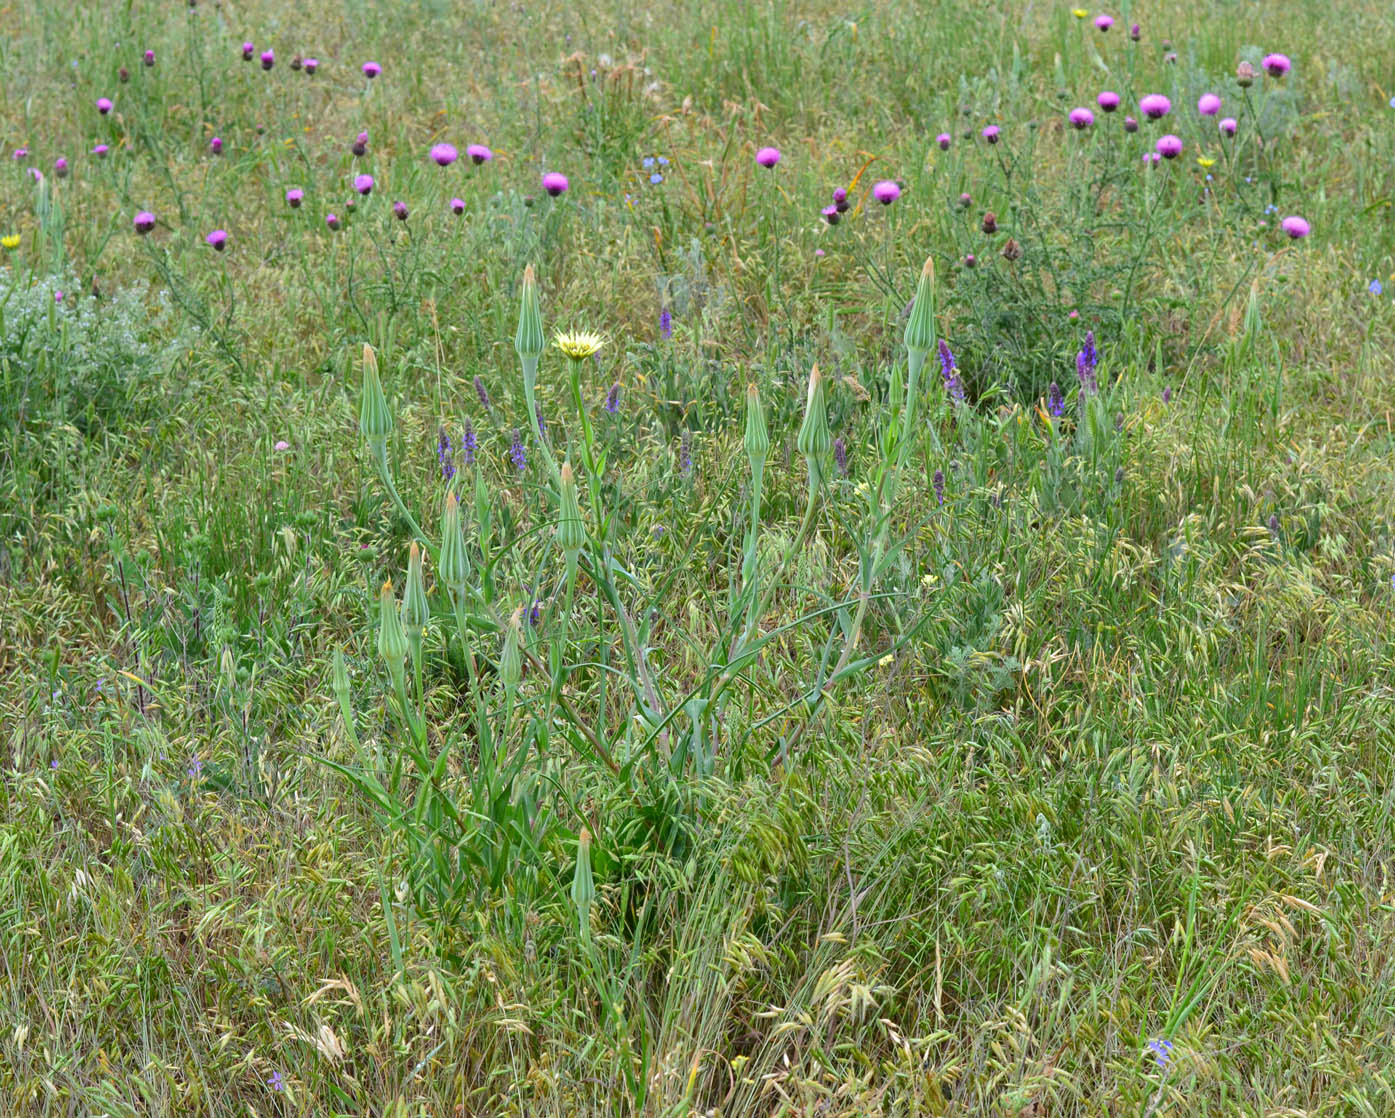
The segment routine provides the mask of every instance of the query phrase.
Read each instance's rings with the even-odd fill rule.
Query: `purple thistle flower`
[[[937,346],[942,367],[942,375],[946,392],[954,401],[963,401],[965,397],[965,390],[962,380],[957,371],[957,362],[946,340],[942,338]]]
[[[219,136],[215,136],[210,139],[209,146],[210,152],[215,155],[221,155],[223,147],[223,141]]]
[[[889,205],[898,199],[902,190],[896,182],[889,180],[883,180],[876,183],[872,189],[873,197],[883,205]]]
[[[54,172],[57,178],[65,178],[69,172],[69,165],[66,157],[59,157],[55,160],[54,167]]]
[[[328,227],[332,230],[337,230],[340,226],[340,219],[333,212],[326,215],[325,221]]]
[[[841,213],[836,204],[830,204],[822,209],[821,213],[826,222],[831,226],[837,224],[841,219]]]
[[[604,408],[607,413],[614,415],[618,413],[620,401],[620,385],[616,381],[610,388],[605,399]]]
[[[442,142],[435,145],[431,148],[429,153],[431,160],[439,166],[444,167],[454,163],[458,158],[458,151],[452,144]]]
[[[382,71],[380,64],[374,61],[364,62],[361,68],[363,73],[370,81],[381,75]]]
[[[368,138],[368,132],[360,132],[351,145],[351,150],[354,155],[360,157],[366,153]]]
[[[285,198],[287,204],[292,208],[298,208],[302,203],[304,195],[304,191],[300,188],[296,187],[286,191]]]
[[[469,144],[466,150],[467,154],[474,164],[479,165],[489,161],[493,159],[493,153],[487,146],[480,144]]]
[[[96,107],[101,115],[107,115],[112,111],[113,103],[109,98],[101,97],[96,100]]]
[[[453,463],[451,441],[443,427],[438,436],[438,458],[441,468],[443,480],[450,482],[454,478],[456,471]]]
[[[303,63],[305,74],[312,75],[317,71],[319,64],[319,59],[312,57],[306,57]]]
[[[1094,124],[1094,115],[1088,108],[1082,107],[1072,108],[1068,116],[1071,125],[1078,130],[1084,130]]]
[[[519,473],[523,473],[527,466],[527,459],[526,452],[521,440],[521,435],[518,428],[514,428],[512,441],[509,453],[513,465]]]
[[[1272,53],[1264,57],[1261,64],[1263,69],[1272,77],[1278,78],[1283,76],[1291,70],[1291,61],[1287,56],[1280,53]]]
[[[937,467],[932,478],[932,483],[938,504],[943,505],[944,501],[945,483],[945,477],[943,471]]]
[[[548,172],[542,176],[541,184],[546,193],[553,197],[559,196],[569,188],[569,182],[566,176],[558,172]]]
[[[1151,120],[1157,120],[1167,115],[1171,110],[1171,102],[1166,96],[1159,94],[1149,94],[1140,99],[1139,106],[1143,114]]]
[[[951,145],[951,137],[949,133],[942,133],[937,136],[937,143],[941,150],[948,150]]]
[[[669,309],[666,305],[661,311],[659,322],[661,335],[666,340],[672,338],[672,317]]]
[[[837,187],[832,193],[832,197],[833,205],[837,213],[841,214],[845,212],[850,208],[850,204],[847,200],[847,190],[843,187]]]
[[[680,442],[679,463],[680,471],[684,477],[691,476],[693,466],[691,453],[692,449],[692,439],[691,432],[685,429],[682,434]]]
[[[353,181],[353,189],[361,195],[366,196],[370,194],[374,186],[374,180],[372,176],[367,174],[358,174]]]
[[[143,63],[148,68],[153,68],[155,64],[156,58],[155,53],[153,49],[146,49],[143,55]]]
[[[404,202],[398,200],[393,203],[392,209],[395,216],[401,221],[406,221],[409,215],[409,210]]]
[[[141,211],[136,214],[134,220],[134,226],[137,233],[142,235],[147,234],[152,231],[156,223],[156,218],[154,214],[148,211]]]
[[[1001,128],[997,125],[989,125],[982,130],[982,136],[987,143],[991,144],[996,144],[999,140]]]
[[[846,477],[848,472],[847,459],[847,452],[845,440],[840,436],[834,440],[833,449],[836,469],[839,476]]]
[[[250,41],[244,41],[242,45],[242,60],[250,62],[253,58],[255,53],[255,45]]]
[[[99,158],[105,158],[109,150],[108,145],[99,143],[92,150],[92,154]]]
[[[449,204],[451,210],[454,214],[459,215],[463,214],[465,210],[465,204],[463,200],[459,198],[452,198]]]
[[[27,147],[22,146],[15,149],[12,154],[12,158],[17,161],[21,161],[27,158],[29,153]]]
[[[1047,410],[1052,417],[1060,418],[1065,412],[1065,402],[1063,394],[1058,384],[1053,381],[1049,387],[1047,397]]]
[[[477,374],[474,379],[474,386],[479,399],[486,412],[492,414],[492,409],[488,393],[482,378]]]
[[[475,462],[475,454],[477,446],[477,440],[471,423],[468,418],[465,420],[461,443],[462,457],[464,466],[473,466]]]
[[[758,164],[768,169],[772,169],[777,165],[781,158],[781,154],[779,150],[773,147],[766,146],[758,150],[755,157]]]
[[[216,251],[221,252],[225,247],[229,235],[223,229],[215,229],[206,236],[206,243]]]
[[[1107,90],[1099,93],[1096,99],[1098,104],[1102,110],[1107,113],[1112,113],[1118,109],[1120,102],[1120,98],[1118,94],[1112,91]]]

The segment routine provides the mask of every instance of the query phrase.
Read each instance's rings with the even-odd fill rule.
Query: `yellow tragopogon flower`
[[[1208,169],[1215,165],[1216,161],[1216,158],[1200,157],[1197,158],[1197,163],[1203,168]]]
[[[592,357],[602,348],[605,340],[602,335],[588,331],[574,331],[555,334],[553,345],[570,360],[579,361]]]
[[[14,250],[21,244],[21,238],[19,234],[10,234],[0,238],[0,246],[7,250]]]
[[[1074,8],[1071,13],[1076,19],[1081,20],[1085,19],[1089,14],[1088,10],[1083,8]]]

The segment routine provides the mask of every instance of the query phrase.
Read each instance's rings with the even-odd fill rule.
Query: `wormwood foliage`
[[[308,0],[295,17],[256,1],[180,8],[11,6],[0,80],[0,1106],[3,1114],[1294,1115],[1394,1113],[1390,797],[1395,716],[1395,384],[1391,378],[1392,15],[1380,5],[1149,6],[1147,10],[799,3],[352,6]],[[1139,109],[1149,93],[1171,103],[1156,122]]]

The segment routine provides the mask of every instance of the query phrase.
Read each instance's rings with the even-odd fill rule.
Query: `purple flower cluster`
[[[950,398],[957,402],[965,401],[966,395],[964,385],[958,372],[957,362],[945,339],[940,339],[937,347],[942,368],[942,376],[945,389]]]

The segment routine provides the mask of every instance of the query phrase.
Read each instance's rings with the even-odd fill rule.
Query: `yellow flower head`
[[[556,334],[553,345],[570,360],[579,361],[592,357],[602,348],[605,339],[599,334],[588,331],[574,331]]]
[[[1203,157],[1198,157],[1197,160],[1198,164],[1203,168],[1208,169],[1215,165],[1217,159],[1213,158]]]
[[[12,250],[20,246],[21,238],[19,234],[9,234],[0,239],[0,246],[7,250]]]
[[[1081,20],[1085,19],[1089,14],[1088,9],[1078,8],[1074,8],[1071,13],[1076,19]]]

